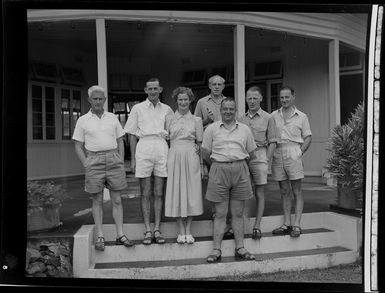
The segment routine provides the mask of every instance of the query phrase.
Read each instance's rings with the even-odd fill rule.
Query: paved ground
[[[41,233],[34,233],[34,235],[47,236],[68,236],[72,235],[84,224],[93,224],[91,212],[91,200],[88,194],[84,190],[84,176],[77,176],[53,180],[66,190],[68,198],[63,204],[61,208],[61,220],[63,224],[60,228],[47,232]],[[303,182],[303,192],[305,200],[304,213],[328,211],[330,204],[334,204],[336,200],[337,194],[336,188],[328,186],[322,183],[322,177],[306,177]],[[128,189],[123,192],[124,223],[142,223],[142,218],[140,206],[140,191],[138,181],[131,173],[127,173]],[[269,180],[265,188],[265,216],[278,215],[282,214],[282,210],[278,184],[279,183]],[[104,223],[113,223],[111,212],[111,203],[107,200],[104,205]],[[206,219],[210,219],[211,215],[210,203],[204,199],[204,214],[195,218],[195,220]],[[250,217],[255,217],[256,203],[254,198],[247,201],[247,212]],[[161,221],[174,221],[174,219],[165,217]]]

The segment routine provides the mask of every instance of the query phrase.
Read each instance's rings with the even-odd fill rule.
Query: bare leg
[[[241,200],[230,200],[231,218],[231,224],[233,229],[236,249],[237,248],[245,247],[244,246],[244,221],[243,212],[244,214],[245,201]]]
[[[160,223],[163,203],[163,190],[165,179],[166,178],[162,177],[154,176],[154,205],[155,219],[154,230],[159,230]]]
[[[290,194],[290,184],[289,180],[285,180],[283,181],[279,181],[279,184],[282,201],[284,216],[284,222],[287,226],[291,226],[291,218],[292,200]]]
[[[103,191],[99,193],[93,194],[92,201],[92,213],[95,224],[97,231],[97,237],[103,237],[103,231],[102,227],[103,223]]]
[[[303,210],[304,202],[303,196],[302,193],[302,180],[300,179],[296,180],[292,180],[291,182],[292,190],[294,195],[295,201],[295,215],[294,226],[300,226],[300,223]]]
[[[256,228],[260,229],[261,220],[264,212],[265,201],[264,196],[264,185],[256,185],[255,188],[255,192],[257,200],[257,210],[256,217],[254,225],[254,228]]]
[[[186,226],[185,230],[186,235],[190,235],[192,234],[191,231],[191,225],[193,218],[194,217],[191,216],[187,217],[186,222]]]
[[[141,178],[139,179],[140,183],[141,193],[142,194],[141,199],[141,205],[143,218],[146,231],[151,231],[150,221],[151,203],[150,199],[151,191],[151,177],[147,177],[145,178]]]
[[[112,205],[112,213],[116,228],[117,236],[118,238],[124,235],[123,230],[123,210],[121,196],[121,192],[119,191],[111,191],[110,189],[110,193]]]
[[[214,219],[213,236],[213,243],[214,247],[213,248],[221,249],[221,243],[223,239],[224,229],[225,231],[226,225],[226,217],[228,209],[228,203],[226,200],[225,202],[215,203],[215,213],[216,215]]]
[[[179,217],[178,219],[177,217],[177,222],[179,230],[179,235],[185,235],[186,233],[184,223],[183,218]]]

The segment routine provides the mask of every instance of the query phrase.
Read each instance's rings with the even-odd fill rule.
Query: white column
[[[235,98],[237,105],[238,111],[238,115],[245,113],[245,26],[237,24],[234,30],[234,84]]]
[[[96,19],[96,29],[97,51],[97,59],[98,81],[98,85],[104,88],[107,94],[106,99],[104,106],[104,110],[108,112],[108,94],[107,71],[107,61],[106,40],[105,23],[105,19]],[[108,188],[104,188],[103,195],[103,200],[105,201],[110,200],[110,196]]]
[[[330,115],[329,120],[329,126],[330,132],[334,126],[340,123],[340,83],[339,60],[339,40],[335,39],[329,42],[329,111]]]
[[[107,73],[107,59],[106,40],[105,23],[105,19],[96,19],[96,29],[97,51],[97,59],[98,81],[98,85],[104,88],[108,94]],[[107,112],[108,106],[108,96],[107,94],[107,99],[104,108]]]

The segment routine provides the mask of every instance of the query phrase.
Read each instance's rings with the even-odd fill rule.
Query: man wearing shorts
[[[88,100],[91,105],[90,111],[78,119],[75,128],[72,139],[75,141],[75,151],[78,157],[85,169],[85,191],[92,195],[92,212],[96,228],[97,235],[97,239],[95,243],[95,249],[100,250],[104,250],[105,246],[102,226],[103,224],[103,193],[104,187],[109,188],[112,205],[112,213],[116,228],[117,234],[116,243],[131,247],[134,243],[127,238],[123,232],[123,209],[121,199],[121,191],[127,187],[126,176],[124,165],[124,152],[123,137],[125,134],[120,123],[115,115],[112,113],[104,111],[103,107],[106,100],[104,87],[96,86],[91,86],[88,91]]]
[[[281,108],[272,113],[277,133],[277,147],[274,153],[272,163],[272,176],[279,184],[284,215],[284,221],[283,225],[272,231],[273,234],[280,235],[290,234],[291,237],[299,237],[301,233],[300,221],[302,214],[304,202],[301,185],[304,175],[302,157],[310,145],[312,137],[311,131],[307,115],[297,109],[294,104],[295,98],[294,90],[288,86],[284,86],[280,91],[280,96]],[[292,225],[291,217],[292,203],[290,190],[292,190],[295,202],[295,215],[294,224]]]
[[[139,178],[142,197],[141,200],[141,205],[145,228],[143,244],[148,245],[154,242],[160,244],[166,243],[160,231],[161,212],[162,212],[164,183],[167,176],[167,166],[168,145],[166,141],[167,132],[165,129],[165,122],[166,116],[173,113],[171,108],[167,105],[160,102],[159,96],[163,90],[158,79],[152,78],[146,82],[146,86],[144,90],[147,95],[146,100],[133,106],[124,129],[130,135],[131,165],[131,169],[135,171],[135,176]],[[149,197],[154,193],[154,211],[155,217],[154,230],[152,231],[150,224],[151,198]],[[154,175],[154,190],[151,190],[152,185],[151,181],[152,172]]]
[[[203,156],[206,162],[211,163],[206,198],[214,204],[215,214],[213,229],[213,251],[207,258],[207,262],[215,262],[220,260],[221,256],[221,245],[226,225],[226,217],[230,201],[231,223],[235,240],[235,254],[236,258],[247,260],[251,260],[256,258],[244,248],[244,213],[245,201],[252,197],[252,189],[247,161],[253,154],[256,146],[249,128],[245,125],[235,120],[236,106],[234,99],[227,98],[222,101],[221,108],[221,120],[213,123],[209,125],[204,133],[202,147]]]
[[[264,188],[267,183],[268,167],[268,162],[271,158],[275,148],[276,140],[277,142],[275,131],[274,122],[271,118],[270,114],[261,109],[260,104],[263,98],[261,90],[258,86],[252,86],[246,93],[246,100],[248,107],[248,112],[240,117],[239,121],[247,125],[253,134],[254,140],[258,148],[255,151],[255,156],[248,164],[252,178],[252,182],[255,186],[255,193],[257,200],[257,211],[254,225],[253,227],[252,238],[256,240],[261,238],[262,234],[260,226],[264,210],[265,201],[264,198]]]

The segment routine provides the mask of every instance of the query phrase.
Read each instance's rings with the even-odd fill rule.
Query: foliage
[[[330,156],[327,160],[327,164],[326,168],[337,178],[338,183],[345,187],[348,187],[354,189],[361,189],[363,185],[364,163],[364,153],[365,149],[364,138],[364,128],[365,114],[363,105],[359,104],[353,112],[347,123],[343,125],[338,125],[333,129],[330,143],[329,141],[328,149],[330,152]]]
[[[61,186],[62,185],[54,185],[53,182],[49,182],[41,183],[37,181],[27,181],[27,212],[30,213],[36,209],[40,210],[48,206],[55,206],[60,205],[67,196]]]

